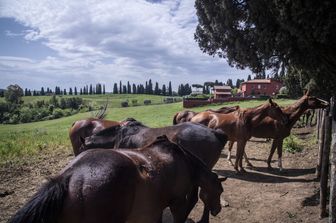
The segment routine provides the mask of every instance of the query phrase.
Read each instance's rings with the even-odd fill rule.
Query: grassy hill
[[[66,151],[71,151],[69,138],[68,137],[68,131],[74,121],[87,118],[91,116],[91,113],[81,113],[71,116],[53,120],[38,122],[24,124],[10,125],[0,125],[0,161],[10,160],[14,157],[20,157],[24,155],[30,155],[38,152],[42,150],[51,150],[63,148]],[[107,119],[116,120],[122,120],[128,117],[132,117],[151,127],[159,127],[173,124],[172,123],[172,118],[176,112],[183,110],[182,103],[175,103],[171,104],[163,104],[144,106],[140,106],[124,108],[116,107],[111,107],[108,111]],[[263,101],[256,101],[237,102],[233,102],[217,105],[195,108],[194,111],[201,111],[210,108],[218,108],[222,106],[228,106],[239,105],[245,108],[260,105]],[[276,100],[277,103],[284,106],[293,103],[293,100],[288,100],[282,99],[280,100]],[[104,101],[103,96],[100,100]]]
[[[110,94],[100,95],[75,95],[57,96],[58,99],[63,98],[78,97],[83,98],[84,102],[90,103],[95,107],[99,107],[100,105],[104,105],[108,99],[108,107],[114,108],[117,107],[121,107],[121,102],[127,101],[129,102],[129,106],[132,106],[132,100],[137,100],[137,105],[139,106],[144,105],[144,100],[151,100],[151,104],[155,105],[156,104],[164,104],[163,100],[166,96],[151,95],[141,94],[112,94],[108,93]],[[52,96],[24,96],[23,99],[24,103],[33,103],[37,101],[49,101],[51,97]],[[3,99],[5,98],[0,98],[0,102],[5,100]]]

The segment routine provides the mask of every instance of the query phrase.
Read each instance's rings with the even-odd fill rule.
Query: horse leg
[[[241,173],[242,172],[246,172],[244,168],[242,166],[242,160],[243,156],[246,143],[246,141],[244,140],[239,140],[241,141],[237,141],[237,149],[236,153],[235,170],[238,171],[239,171],[238,168],[238,163],[239,165]]]
[[[234,144],[234,141],[229,141],[228,149],[228,153],[227,158],[228,162],[233,166],[234,166],[232,160],[231,161],[231,156],[232,148]]]
[[[278,159],[278,163],[279,171],[282,171],[283,170],[282,163],[282,154],[283,140],[279,140],[278,144],[277,145]]]
[[[189,204],[189,203],[186,198],[181,198],[177,200],[176,200],[170,205],[170,209],[172,213],[174,219],[174,223],[185,223],[185,222],[187,218],[189,213],[187,213],[188,208]]]
[[[194,207],[198,200],[198,186],[193,186],[192,190],[191,191],[187,196],[187,202],[188,202],[186,210],[186,217],[188,217],[188,216]]]
[[[270,153],[268,158],[267,163],[269,169],[274,169],[271,167],[271,163],[273,155],[277,146],[277,141],[275,138],[272,143],[272,145]]]
[[[254,166],[249,162],[246,152],[245,151],[243,155],[247,166],[251,168]]]
[[[207,206],[207,205],[204,204],[204,210],[200,221],[196,222],[199,223],[209,223],[209,214],[210,210]]]

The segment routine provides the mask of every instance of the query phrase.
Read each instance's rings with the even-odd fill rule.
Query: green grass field
[[[130,107],[131,105],[132,107],[132,100],[137,100],[137,106],[143,106],[144,104],[144,100],[151,100],[151,104],[153,105],[158,104],[164,104],[163,100],[166,96],[151,95],[139,94],[106,94],[104,95],[75,95],[57,96],[58,99],[62,98],[61,97],[65,98],[76,97],[81,97],[87,103],[91,104],[95,107],[100,107],[101,105],[105,105],[105,104],[108,99],[108,107],[112,108],[121,107],[121,102],[126,101],[128,101]],[[23,99],[24,103],[33,103],[37,101],[49,101],[51,97],[52,96],[24,96]],[[5,98],[0,98],[0,102],[5,100],[3,99]]]
[[[15,157],[20,157],[24,155],[32,155],[42,150],[66,149],[64,151],[71,151],[69,138],[68,137],[68,131],[74,121],[87,118],[91,116],[91,113],[82,113],[71,116],[53,120],[38,122],[24,124],[10,125],[0,125],[0,161],[3,162],[11,159]],[[107,119],[114,120],[122,120],[128,117],[132,117],[151,127],[159,127],[173,124],[172,123],[172,118],[176,112],[183,110],[182,103],[175,103],[171,104],[164,104],[144,106],[140,106],[124,108],[114,107],[108,109]],[[232,102],[219,105],[200,107],[193,109],[195,111],[201,111],[210,108],[218,108],[224,106],[228,106],[239,105],[244,108],[257,106],[263,103],[263,101],[256,101]],[[293,100],[280,99],[275,101],[280,105],[284,106],[293,103]]]

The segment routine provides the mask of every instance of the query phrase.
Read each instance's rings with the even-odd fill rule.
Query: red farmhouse
[[[263,95],[272,96],[278,93],[281,87],[283,86],[281,82],[273,79],[256,79],[245,82],[244,81],[241,85],[241,92],[243,97],[252,96],[256,96]]]

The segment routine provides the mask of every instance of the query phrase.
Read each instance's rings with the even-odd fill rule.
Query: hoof
[[[241,168],[240,171],[242,173],[247,173],[247,171],[243,168]]]
[[[254,167],[251,163],[247,163],[246,166],[250,168],[254,168]]]

